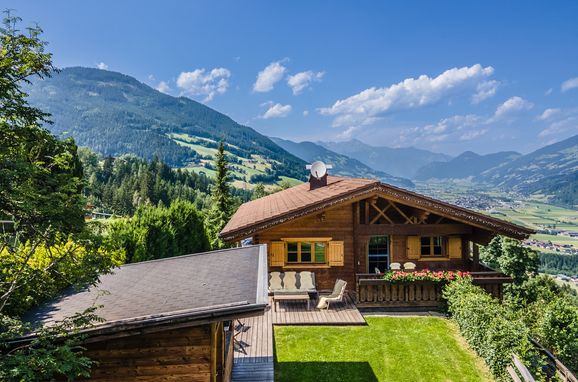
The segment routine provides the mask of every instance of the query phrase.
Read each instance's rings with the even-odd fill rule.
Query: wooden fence
[[[409,307],[438,308],[442,302],[442,291],[444,284],[443,282],[428,281],[394,282],[383,280],[382,275],[374,274],[356,274],[356,305],[361,308],[382,307],[402,308]],[[497,298],[502,298],[503,284],[511,282],[511,278],[508,277],[499,272],[472,272],[473,283],[480,286]]]

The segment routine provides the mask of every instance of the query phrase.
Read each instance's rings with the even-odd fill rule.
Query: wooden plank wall
[[[353,249],[353,213],[350,203],[326,210],[321,214],[304,217],[259,233],[255,240],[258,244],[269,244],[282,238],[295,237],[299,238],[308,237],[329,237],[337,241],[344,241],[344,266],[334,267],[313,267],[309,269],[302,266],[288,267],[269,267],[269,271],[296,271],[309,270],[315,273],[318,289],[323,290],[332,289],[338,277],[348,282],[348,289],[354,289],[355,275]]]
[[[222,341],[222,329],[220,337],[216,332],[216,326],[211,331],[211,325],[199,326],[125,337],[86,344],[87,356],[98,362],[98,366],[93,367],[91,381],[117,381],[121,382],[164,381],[178,382],[183,381],[212,381],[211,368],[217,365],[210,360],[212,352],[216,358],[215,362],[223,362],[216,352],[222,352],[222,347],[217,347],[212,351],[211,340],[212,334],[218,342]]]

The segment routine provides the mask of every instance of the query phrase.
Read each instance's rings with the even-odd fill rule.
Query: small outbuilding
[[[98,285],[81,291],[70,289],[54,300],[30,312],[26,319],[36,325],[47,325],[93,306],[99,306],[96,312],[104,321],[82,331],[86,337],[83,346],[87,349],[85,354],[98,363],[92,370],[92,381],[226,381],[230,379],[233,357],[233,327],[236,319],[263,314],[267,304],[267,252],[264,244],[245,247],[229,249],[124,265],[109,274],[102,276]]]

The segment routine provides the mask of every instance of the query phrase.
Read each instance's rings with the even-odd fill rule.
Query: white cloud
[[[224,93],[227,91],[229,84],[228,80],[232,74],[227,68],[215,68],[208,72],[203,69],[197,69],[191,72],[181,72],[176,81],[177,85],[182,91],[182,95],[199,96],[197,95],[205,96],[203,102],[211,101],[215,95]]]
[[[529,110],[533,107],[532,103],[518,96],[514,96],[507,100],[497,108],[493,119],[488,122],[492,122],[496,120],[515,113],[520,111]]]
[[[294,75],[290,75],[287,79],[287,83],[292,89],[294,95],[297,95],[310,86],[312,82],[316,81],[317,82],[321,81],[324,75],[324,72],[314,72],[310,70],[308,71],[300,72]]]
[[[279,103],[274,104],[271,102],[261,105],[264,106],[269,106],[268,110],[262,115],[258,117],[259,119],[282,118],[288,116],[292,109],[292,105],[283,105]]]
[[[544,94],[546,95],[544,96],[548,96],[552,93],[553,89],[554,88],[550,88],[546,90]]]
[[[103,62],[101,62],[96,65],[96,67],[99,69],[104,70],[108,70],[109,66]]]
[[[464,141],[473,140],[478,138],[486,134],[489,131],[486,129],[481,129],[479,130],[475,130],[469,131],[460,136],[460,140]]]
[[[572,78],[565,81],[561,84],[561,91],[564,92],[576,88],[578,88],[578,77],[574,77],[576,78]]]
[[[256,81],[253,86],[253,91],[258,92],[267,92],[271,91],[276,83],[282,79],[286,71],[286,67],[282,65],[282,61],[278,61],[270,63],[268,66],[258,73]]]
[[[403,143],[412,145],[419,144],[424,142],[435,143],[446,141],[451,139],[458,140],[472,140],[485,134],[488,129],[477,129],[479,126],[484,124],[486,118],[473,114],[467,115],[457,115],[442,119],[436,123],[423,126],[405,129],[401,132],[397,143]]]
[[[304,110],[303,112],[303,116],[305,116],[305,117],[309,115],[309,111],[308,110]]]
[[[478,84],[476,88],[476,93],[472,97],[472,103],[476,104],[481,102],[495,95],[498,87],[500,83],[494,79],[489,81],[485,81]]]
[[[344,127],[368,125],[378,120],[380,115],[397,110],[419,108],[436,102],[446,97],[467,91],[473,91],[481,94],[477,98],[483,97],[479,90],[484,90],[488,94],[489,85],[484,85],[479,89],[480,83],[487,82],[486,78],[493,74],[494,69],[490,66],[484,68],[479,63],[470,67],[454,68],[447,70],[433,79],[425,74],[417,78],[409,78],[388,87],[380,88],[372,87],[348,98],[336,101],[331,107],[320,108],[320,114],[334,116],[333,127]]]
[[[541,120],[546,120],[557,114],[562,110],[558,108],[548,108],[544,110],[544,112],[537,118]]]
[[[167,82],[163,81],[160,81],[156,87],[154,88],[160,92],[167,94],[170,90],[170,87]]]
[[[578,131],[578,116],[573,115],[558,121],[552,123],[545,129],[541,131],[538,135],[542,138],[554,135],[558,135],[572,131]]]

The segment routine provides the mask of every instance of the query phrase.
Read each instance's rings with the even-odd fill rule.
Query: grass
[[[276,356],[275,373],[276,381],[443,381],[492,381],[491,375],[482,360],[469,349],[451,322],[440,317],[367,317],[368,326],[351,327],[275,326],[275,350]]]

